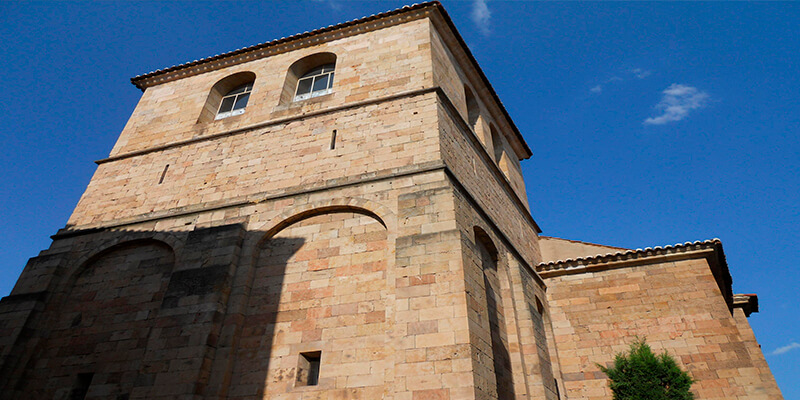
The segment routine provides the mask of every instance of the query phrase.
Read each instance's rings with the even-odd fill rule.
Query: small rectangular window
[[[313,352],[309,352],[301,353],[299,357],[296,378],[296,386],[313,386],[318,385],[320,369],[321,351],[317,351]]]
[[[71,389],[69,400],[84,400],[87,394],[93,378],[93,373],[79,373],[77,375],[75,383],[72,390]]]
[[[163,183],[164,179],[169,167],[169,164],[166,164],[163,170],[159,180],[158,183],[159,184]]]

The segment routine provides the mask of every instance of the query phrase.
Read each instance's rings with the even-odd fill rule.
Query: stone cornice
[[[741,308],[745,314],[746,317],[749,317],[751,313],[755,313],[759,312],[759,308],[758,297],[756,294],[733,294],[733,308]]]

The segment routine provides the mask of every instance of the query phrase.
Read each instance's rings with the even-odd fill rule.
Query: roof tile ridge
[[[688,241],[684,243],[677,243],[673,245],[658,246],[652,247],[640,248],[613,253],[600,254],[593,256],[570,258],[562,260],[543,262],[536,265],[536,269],[545,268],[549,270],[558,265],[562,264],[592,262],[605,258],[609,259],[614,258],[618,259],[623,256],[632,258],[649,253],[664,253],[693,246],[697,246],[717,244],[721,244],[719,237],[702,241],[698,240],[692,242]]]
[[[442,8],[440,1],[428,1],[404,6],[390,10],[358,18],[344,22],[294,34],[269,41],[263,42],[207,57],[155,70],[135,76],[130,79],[132,83],[138,87],[138,81],[160,74],[175,71],[218,59],[223,58],[285,42],[329,31],[354,25],[360,23],[391,16],[406,10],[419,9],[431,6]]]

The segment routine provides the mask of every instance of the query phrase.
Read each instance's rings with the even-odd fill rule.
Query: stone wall
[[[295,116],[431,86],[429,25],[426,18],[359,34],[350,35],[316,45],[304,46],[289,51],[161,84],[146,89],[110,155],[115,156],[167,144],[242,128],[281,118]],[[279,103],[287,73],[291,65],[304,57],[322,52],[330,52],[337,55],[333,93],[328,95],[282,107]],[[223,78],[244,71],[254,72],[256,76],[250,99],[244,114],[206,123],[197,123],[212,86]]]
[[[545,273],[553,326],[560,364],[569,399],[607,399],[611,396],[606,377],[595,364],[611,365],[615,354],[627,350],[637,336],[645,338],[656,353],[667,351],[696,381],[691,390],[701,399],[782,399],[773,378],[764,376],[763,365],[748,352],[746,336],[733,316],[704,255],[672,261],[660,259],[641,260],[630,266],[551,276]]]
[[[476,124],[473,128],[464,123],[464,134],[474,136],[478,141],[490,160],[502,171],[501,175],[510,185],[514,194],[518,197],[525,208],[529,209],[524,181],[521,174],[519,160],[528,157],[516,151],[509,143],[518,139],[511,133],[500,128],[508,125],[501,123],[502,117],[495,117],[490,111],[488,106],[491,101],[486,94],[491,89],[486,87],[480,82],[470,80],[468,76],[476,74],[467,74],[467,66],[460,62],[442,38],[442,34],[436,29],[431,27],[431,58],[433,74],[433,82],[442,92],[452,106],[450,118],[459,118],[464,121],[469,121],[469,111],[466,103],[465,88],[469,88],[476,98],[477,108]],[[462,60],[467,56],[460,49],[459,53]],[[473,159],[471,155],[464,154],[467,159]],[[493,129],[496,135],[491,135]],[[498,152],[500,157],[495,156]]]
[[[179,211],[196,210],[238,201],[245,201],[287,193],[312,190],[357,179],[365,174],[388,175],[399,170],[409,170],[439,159],[437,131],[431,128],[436,122],[435,94],[428,93],[294,121],[223,137],[174,147],[137,156],[110,161],[100,165],[68,222],[73,228],[115,223],[146,214],[161,216]],[[337,130],[335,146],[331,149],[333,130]]]
[[[467,301],[467,317],[471,327],[470,331],[475,397],[479,399],[536,398],[556,399],[556,393],[552,361],[546,337],[543,308],[536,306],[545,302],[545,288],[541,281],[504,236],[500,234],[500,228],[489,220],[473,199],[460,186],[455,185],[456,207],[461,239],[461,249]]]

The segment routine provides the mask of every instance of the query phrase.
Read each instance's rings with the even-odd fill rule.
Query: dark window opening
[[[311,352],[301,353],[298,361],[297,376],[297,386],[313,386],[318,385],[320,369],[321,351]]]
[[[69,398],[71,400],[84,400],[87,394],[93,378],[93,373],[79,373],[77,377]]]

